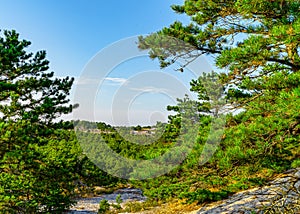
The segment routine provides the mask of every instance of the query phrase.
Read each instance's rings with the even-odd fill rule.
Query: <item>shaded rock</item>
[[[272,211],[275,213],[300,213],[300,168],[292,169],[286,172],[279,178],[275,179],[267,184],[266,186],[245,191],[232,195],[230,198],[214,204],[205,206],[199,210],[192,213],[204,214],[223,213],[229,214],[238,213],[249,214],[254,212],[257,213],[262,213],[267,210]]]

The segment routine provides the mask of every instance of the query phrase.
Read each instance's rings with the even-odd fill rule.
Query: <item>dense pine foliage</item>
[[[214,200],[228,192],[234,192],[260,184],[274,173],[277,173],[292,167],[299,167],[300,161],[299,136],[300,120],[299,116],[300,88],[299,75],[300,65],[299,28],[300,2],[293,0],[276,0],[272,1],[256,0],[252,1],[242,0],[223,1],[213,0],[204,1],[192,0],[185,0],[183,5],[175,5],[171,8],[177,13],[189,16],[191,20],[190,24],[185,25],[177,21],[157,32],[145,37],[140,37],[139,48],[149,50],[150,57],[159,59],[162,68],[168,66],[181,58],[186,62],[178,70],[183,71],[188,64],[201,55],[205,55],[214,58],[215,65],[224,71],[217,74],[219,83],[223,86],[224,96],[219,97],[218,102],[209,102],[229,106],[235,109],[243,109],[241,113],[235,116],[227,115],[226,129],[219,148],[212,159],[208,163],[201,167],[194,165],[181,173],[181,177],[172,182],[170,177],[166,188],[173,190],[164,192],[162,186],[155,189],[153,193],[158,197],[164,196],[171,198],[178,195],[183,195],[195,200]],[[204,95],[209,93],[200,86],[205,76],[198,83],[195,79],[191,84],[191,90],[200,94],[199,99],[206,100]],[[205,130],[199,130],[199,135],[205,135]],[[186,194],[178,194],[183,191],[191,191]],[[181,187],[180,183],[188,183]],[[198,143],[204,143],[203,138]],[[214,87],[208,87],[210,91]],[[202,71],[208,73],[212,71]]]
[[[69,104],[68,95],[74,80],[69,78],[54,78],[54,73],[49,71],[48,63],[44,50],[35,54],[26,52],[31,42],[21,40],[15,31],[4,31],[0,39],[0,209],[10,213],[63,212],[74,203],[74,198],[79,191],[90,186],[113,186],[130,183],[130,185],[141,188],[152,204],[181,199],[187,203],[214,201],[222,199],[235,192],[264,184],[269,179],[276,174],[291,168],[300,167],[300,46],[300,2],[295,0],[275,0],[271,1],[259,0],[209,0],[205,1],[185,0],[183,5],[171,6],[175,12],[189,16],[191,20],[190,24],[185,25],[177,21],[170,26],[148,36],[140,37],[139,48],[150,50],[150,57],[159,59],[162,68],[183,57],[186,61],[179,70],[184,70],[186,66],[196,58],[204,54],[212,56],[216,65],[225,72],[203,71],[207,73],[191,82],[191,91],[197,93],[199,100],[179,99],[177,106],[169,106],[168,110],[175,111],[175,115],[170,116],[167,124],[157,123],[156,127],[113,127],[101,122],[95,124],[87,121],[73,121],[73,124],[58,120],[60,115],[70,113],[75,106]],[[96,167],[82,151],[88,148],[92,152],[88,155],[96,157],[101,151],[100,141],[104,143],[121,156],[137,160],[149,160],[161,156],[176,144],[183,124],[182,115],[191,113],[181,109],[193,109],[199,124],[188,131],[198,134],[191,151],[183,162],[165,175],[153,179],[128,181],[114,177]],[[213,155],[205,164],[200,164],[200,155],[211,133],[211,121],[221,117],[226,117],[225,129],[220,138],[220,143]],[[143,175],[150,171],[137,171],[135,165],[127,167],[126,173],[133,175]],[[183,46],[163,43],[176,41],[168,38],[174,38],[190,44]],[[156,131],[150,135],[132,135],[133,132],[148,131],[152,128]],[[112,161],[109,168],[116,171],[123,167]],[[229,108],[240,109],[238,115],[227,112]],[[88,143],[80,145],[77,138]],[[111,158],[108,154],[105,158],[108,163]],[[155,141],[148,145],[149,139]]]
[[[31,42],[19,39],[19,34],[14,31],[4,31],[3,37],[0,38],[0,138],[0,211],[11,213],[64,212],[74,201],[75,189],[79,179],[87,184],[97,181],[106,185],[114,183],[116,179],[112,179],[93,165],[82,153],[74,132],[71,123],[57,120],[60,115],[70,113],[74,106],[68,104],[68,97],[73,81],[69,77],[62,79],[54,78],[54,73],[48,71],[48,63],[44,50],[35,54],[25,52]]]

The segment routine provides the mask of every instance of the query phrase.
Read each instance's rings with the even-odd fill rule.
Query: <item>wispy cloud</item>
[[[108,81],[113,84],[123,84],[128,81],[126,80],[128,79],[122,78],[109,77],[105,77],[107,78],[104,78],[104,82],[105,80]]]
[[[99,79],[87,77],[79,77],[81,78],[76,77],[74,83],[76,85],[92,85],[99,84],[102,82]],[[119,78],[107,77],[102,80],[104,81],[103,83],[107,85],[120,85],[125,83],[128,82],[127,79],[123,78]]]
[[[131,88],[131,90],[136,91],[147,93],[166,93],[169,91],[165,88],[149,87],[142,87],[140,88]]]

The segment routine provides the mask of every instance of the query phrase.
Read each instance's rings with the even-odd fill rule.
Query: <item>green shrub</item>
[[[100,201],[99,205],[98,214],[102,214],[107,212],[108,210],[109,212],[110,206],[110,205],[106,199],[104,199]]]
[[[208,190],[202,189],[198,189],[197,191],[193,192],[182,193],[179,197],[181,198],[185,198],[187,199],[187,203],[191,203],[195,202],[202,203],[206,201],[208,202],[212,201],[216,201],[221,200],[225,198],[227,198],[230,193],[230,192],[221,190],[223,191],[213,192]]]

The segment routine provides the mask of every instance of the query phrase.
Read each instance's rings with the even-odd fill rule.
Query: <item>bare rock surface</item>
[[[262,213],[265,211],[269,211],[272,213],[300,213],[300,168],[296,168],[288,171],[282,174],[277,178],[267,184],[266,186],[245,191],[237,193],[233,195],[229,198],[220,202],[210,204],[201,208],[200,210],[191,213],[204,214],[213,214],[217,213],[228,214],[238,213],[245,214],[258,213]]]
[[[237,193],[228,198],[228,199],[209,204],[197,210],[189,213],[192,214],[241,214],[264,213],[264,211],[269,211],[269,213],[300,213],[300,168],[296,168],[288,171],[280,175],[263,187],[256,188]],[[147,199],[142,195],[142,191],[138,189],[132,189],[128,188],[118,190],[111,194],[105,194],[101,196],[92,198],[83,198],[79,199],[77,205],[73,207],[68,213],[83,214],[87,214],[96,213],[99,207],[100,200],[105,199],[109,201],[109,203],[115,203],[116,196],[120,194],[123,201],[125,203],[129,201],[144,201]],[[157,209],[140,212],[138,213],[145,214],[160,213],[158,207]]]

